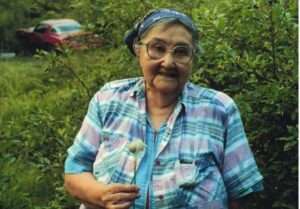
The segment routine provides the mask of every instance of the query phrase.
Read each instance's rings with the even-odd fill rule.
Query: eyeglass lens
[[[147,52],[150,58],[155,59],[159,59],[166,55],[167,52],[170,51],[172,53],[173,59],[175,59],[176,62],[183,63],[189,62],[192,57],[193,51],[191,47],[187,45],[178,45],[174,47],[170,50],[168,48],[167,44],[162,42],[156,41],[150,41],[149,43],[145,44],[147,48]]]

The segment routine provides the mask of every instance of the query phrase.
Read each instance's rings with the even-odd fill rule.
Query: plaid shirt
[[[261,190],[262,177],[259,172],[245,134],[239,112],[233,100],[223,93],[213,90],[196,86],[188,82],[185,86],[176,107],[167,122],[166,130],[158,145],[152,170],[151,181],[154,198],[155,208],[162,209],[186,208],[209,209],[227,209],[228,198],[235,199],[257,190]],[[140,77],[107,83],[91,100],[88,111],[81,128],[75,139],[73,144],[68,150],[68,156],[65,163],[65,173],[92,172],[98,180],[107,183],[133,183],[134,171],[138,167],[145,152],[141,152],[137,157],[130,152],[127,147],[128,143],[136,139],[146,139],[146,120],[147,116],[145,98],[144,81]]]

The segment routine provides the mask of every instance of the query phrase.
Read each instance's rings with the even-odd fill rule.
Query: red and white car
[[[80,24],[76,21],[72,19],[54,19],[52,20],[46,20],[41,22],[34,27],[32,27],[25,29],[18,29],[16,32],[17,37],[21,42],[27,50],[34,51],[37,49],[51,50],[56,48],[62,45],[66,45],[76,49],[89,48],[92,43],[94,47],[98,47],[102,44],[102,40],[94,34],[90,32],[85,32],[82,28]]]

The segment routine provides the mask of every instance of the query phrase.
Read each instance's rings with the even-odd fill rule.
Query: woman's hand
[[[102,187],[101,201],[105,208],[110,209],[126,209],[130,207],[135,199],[137,198],[138,194],[138,189],[137,187],[133,185],[115,184],[109,184],[111,185],[106,185]]]
[[[240,202],[237,200],[231,200],[229,203],[229,209],[240,209]]]
[[[105,208],[106,209],[127,209],[131,206],[133,202],[138,196],[138,192],[139,190],[137,186],[128,184],[106,184],[96,181],[91,173],[83,173],[79,174],[65,174],[65,187],[70,194],[76,198],[82,201],[88,208],[95,209]]]

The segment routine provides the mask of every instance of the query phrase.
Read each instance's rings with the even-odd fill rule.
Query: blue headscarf
[[[133,43],[134,45],[134,40],[139,37],[153,25],[165,19],[170,19],[179,21],[182,24],[192,33],[193,37],[194,38],[198,39],[198,34],[197,29],[190,17],[189,17],[183,13],[179,12],[175,10],[167,9],[158,9],[156,10],[150,11],[145,17],[134,25],[134,28],[127,33],[126,34],[124,38],[124,41],[127,45],[130,51],[134,54]]]

